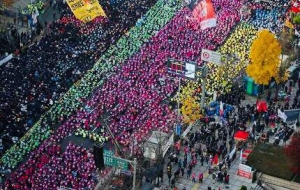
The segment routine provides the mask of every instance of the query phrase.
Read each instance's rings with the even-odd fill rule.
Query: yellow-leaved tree
[[[195,98],[191,96],[187,96],[182,102],[181,112],[183,117],[183,122],[189,124],[194,122],[201,117],[200,110],[200,103],[196,101],[196,99]]]
[[[180,103],[181,107],[180,108],[180,112],[182,117],[182,121],[185,123],[189,124],[195,122],[196,120],[201,118],[200,97],[201,90],[199,86],[202,86],[196,82],[192,81],[187,81],[183,87],[181,89],[179,94],[171,99],[171,101],[175,101]]]
[[[280,44],[272,33],[265,29],[258,32],[258,36],[253,42],[250,51],[250,62],[246,69],[246,73],[254,80],[256,84],[263,85],[268,85],[270,80],[278,74],[280,62],[281,48]]]

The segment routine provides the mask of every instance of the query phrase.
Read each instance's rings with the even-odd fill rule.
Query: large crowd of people
[[[263,24],[265,23],[264,19],[268,18],[266,22],[272,25],[273,29],[277,29],[274,32],[279,32],[283,25],[284,19],[277,19],[285,16],[288,5],[287,1],[276,1],[275,4],[280,6],[276,6],[272,4],[272,6],[268,3],[259,3],[250,1],[246,4],[251,8],[253,12],[257,12],[264,11],[264,13],[256,13],[261,15],[259,17],[252,16],[249,21],[246,22],[244,21],[239,25],[236,28],[230,35],[226,41],[217,51],[221,53],[227,57],[224,62],[224,66],[219,67],[219,66],[213,63],[207,63],[208,70],[206,90],[210,93],[216,91],[220,93],[224,92],[228,92],[232,89],[230,83],[237,78],[241,79],[244,73],[242,72],[244,67],[248,64],[249,54],[249,50],[253,41],[255,38],[257,33],[257,29],[264,28],[269,28]],[[195,92],[199,85],[197,85],[203,81],[200,79],[196,82],[192,82],[183,89],[183,91]],[[208,102],[212,99],[212,95],[207,101]],[[281,11],[277,10],[281,8]],[[269,29],[273,31],[272,28]]]
[[[54,106],[46,115],[43,119],[36,124],[17,144],[2,157],[3,166],[1,168],[1,174],[10,173],[12,169],[16,167],[19,162],[36,147],[26,143],[33,140],[31,139],[36,139],[35,144],[39,144],[46,139],[42,135],[41,130],[52,130],[46,126],[53,126],[55,122],[61,121],[75,111],[79,105],[81,97],[86,97],[92,90],[94,86],[101,84],[100,78],[96,71],[107,69],[110,69],[109,64],[103,62],[103,65],[97,64],[92,72],[88,73],[85,78],[82,79],[81,83],[76,84],[72,87],[63,101],[56,104]],[[136,51],[141,44],[151,36],[156,31],[163,26],[173,17],[180,5],[171,3],[171,6],[163,6],[166,4],[162,1],[160,1],[146,14],[148,22],[143,25],[143,27],[136,27],[129,31],[131,35],[129,37],[125,37],[115,46],[113,45],[111,49],[120,48],[120,52],[109,51],[107,54],[113,57],[115,53],[121,53],[120,57],[125,55],[128,56]],[[70,132],[66,132],[70,126],[68,123],[60,127],[64,130],[57,130],[53,138],[55,139],[56,144],[58,139],[64,138]],[[34,151],[31,154],[37,161],[39,153]],[[129,45],[133,48],[129,50],[124,42],[124,38]],[[94,80],[90,82],[88,86],[84,83],[89,79],[91,80],[92,76]],[[159,13],[163,10],[163,16]],[[137,35],[142,32],[145,35]],[[45,141],[42,146],[47,143]],[[160,14],[162,18],[159,17]]]
[[[63,186],[74,188],[93,187],[96,182],[91,173],[95,168],[90,151],[82,147],[71,144],[62,152],[60,144],[65,138],[81,130],[90,131],[96,128],[103,130],[105,120],[126,153],[132,146],[134,155],[142,155],[141,142],[147,138],[152,130],[159,130],[169,133],[172,129],[176,120],[175,114],[168,104],[178,85],[178,81],[172,79],[173,75],[167,72],[166,62],[170,58],[183,61],[195,61],[200,65],[204,64],[200,59],[201,48],[216,50],[221,45],[220,52],[226,54],[236,54],[238,58],[237,65],[230,65],[226,75],[220,76],[215,75],[217,67],[208,63],[209,70],[208,83],[212,91],[225,81],[235,78],[245,65],[248,57],[248,51],[256,33],[255,27],[245,23],[238,24],[240,20],[239,10],[245,1],[231,0],[213,0],[218,22],[216,27],[202,31],[196,21],[189,19],[192,13],[186,8],[182,8],[182,1],[171,1],[160,0],[144,15],[145,9],[153,5],[154,1],[134,1],[118,9],[122,14],[111,20],[99,18],[88,24],[84,25],[73,18],[69,12],[63,12],[62,17],[50,26],[50,33],[31,46],[24,55],[1,68],[4,94],[1,98],[2,117],[7,119],[1,121],[4,126],[1,130],[6,149],[16,142],[29,128],[33,127],[2,159],[1,174],[8,176],[4,187],[24,189],[46,187],[51,189]],[[214,156],[217,152],[229,152],[219,141],[223,141],[228,132],[216,126],[209,127],[210,135],[214,136],[216,129],[220,138],[196,139],[207,147],[205,151]],[[100,135],[101,139],[109,140],[109,135],[105,131]],[[27,154],[29,159],[12,172]],[[231,103],[236,101],[230,97],[224,97],[224,102]],[[196,83],[183,90],[195,91]],[[37,119],[49,109],[47,113],[33,126]],[[136,26],[128,30],[141,15]],[[238,125],[234,123],[231,136]],[[70,88],[70,86],[80,78],[82,79]],[[77,167],[76,162],[83,163]],[[221,80],[214,80],[219,76]],[[125,35],[119,40],[120,35]],[[140,145],[133,146],[136,142]]]
[[[167,106],[160,103],[167,94],[171,95],[174,89],[172,80],[166,79],[166,85],[161,86],[158,82],[160,77],[166,77],[166,71],[164,68],[164,62],[170,55],[177,59],[180,54],[175,53],[180,46],[174,46],[173,43],[164,44],[161,42],[166,42],[172,40],[185,46],[179,51],[183,52],[181,59],[185,59],[188,50],[195,51],[199,50],[204,46],[214,48],[225,39],[215,38],[197,29],[195,22],[186,19],[186,15],[191,14],[187,9],[183,9],[177,16],[146,45],[142,48],[141,53],[132,58],[121,67],[115,69],[115,73],[93,97],[90,101],[92,104],[90,106],[97,110],[92,113],[98,115],[103,114],[106,109],[109,115],[110,126],[123,144],[127,145],[130,138],[136,134],[137,141],[141,141],[143,136],[136,132],[140,131],[145,134],[152,128],[160,127],[163,130],[168,130],[170,126],[170,122],[175,118]],[[228,7],[221,8],[217,14],[222,21],[218,27],[210,29],[211,33],[216,35],[220,33],[229,33],[230,29],[238,22],[238,15],[237,11],[239,4],[235,3],[236,9],[232,9],[234,3],[228,3]],[[70,131],[66,132],[71,127],[74,132],[76,126],[74,123],[68,127],[64,126],[59,128],[63,132],[56,131],[56,134],[51,139],[62,138],[69,135]],[[195,42],[195,50],[192,50],[186,43],[191,37],[187,39],[181,35],[182,32],[189,33],[200,42],[198,46]],[[137,75],[137,69],[144,70],[144,75]],[[209,39],[216,39],[215,44],[210,44]],[[156,53],[160,55],[156,60],[152,58]],[[225,19],[227,15],[232,15],[233,19]],[[174,31],[174,28],[180,29],[181,33]],[[143,99],[137,95],[142,93],[144,94]],[[190,25],[189,30],[184,28],[185,25]],[[130,135],[130,127],[135,132]],[[33,152],[32,156],[38,156],[39,154]],[[157,62],[156,66],[153,65],[153,61]],[[82,123],[82,119],[79,119],[78,123]],[[74,118],[67,120],[73,122]],[[165,48],[165,52],[159,53]],[[137,130],[137,126],[143,126]],[[149,104],[150,107],[144,106]],[[166,45],[168,47],[160,47]],[[161,76],[157,75],[161,72]],[[10,162],[8,159],[6,162]]]
[[[60,19],[50,25],[50,32],[37,42],[33,44],[23,53],[17,58],[13,59],[8,63],[0,68],[2,74],[1,79],[2,94],[0,98],[1,112],[0,118],[1,136],[3,140],[4,152],[13,144],[12,138],[20,138],[36,122],[38,118],[50,108],[54,102],[58,101],[69,88],[85,73],[108,48],[110,44],[114,44],[118,38],[134,25],[136,20],[150,8],[156,1],[124,1],[119,7],[115,7],[109,12],[110,18],[98,18],[86,25],[75,21],[74,17],[66,5],[61,5],[63,7]]]
[[[273,32],[278,34],[280,32],[286,17],[285,12],[286,14],[288,7],[289,9],[289,1],[287,0],[275,0],[277,1],[272,1],[260,3],[249,3],[249,7],[253,8],[252,9],[252,15],[250,18],[249,22],[258,28],[265,28]]]
[[[17,165],[11,163],[17,163],[21,161],[25,155],[29,154],[34,148],[30,146],[21,146],[21,142],[25,142],[29,141],[36,136],[39,135],[41,128],[45,127],[47,121],[49,126],[52,126],[63,121],[72,114],[79,110],[77,109],[81,104],[83,106],[82,102],[93,90],[95,88],[103,83],[103,76],[102,72],[108,72],[116,65],[111,65],[121,62],[121,58],[125,59],[134,53],[141,46],[143,42],[147,41],[151,35],[161,27],[163,27],[175,14],[181,6],[172,2],[166,7],[164,1],[159,1],[156,5],[152,7],[150,11],[146,14],[148,22],[143,25],[143,27],[135,27],[129,32],[132,35],[123,37],[116,45],[112,45],[110,49],[100,60],[101,64],[97,63],[92,70],[85,75],[80,82],[71,87],[62,100],[52,106],[49,112],[38,122],[31,129],[15,146],[14,148],[9,150],[2,158],[5,168],[13,168]],[[117,62],[106,62],[106,57],[109,61],[113,60]],[[137,35],[142,32],[145,35]],[[128,48],[129,45],[132,49]],[[43,139],[38,143],[41,143]],[[165,13],[162,15],[161,12]],[[159,17],[159,15],[163,16]]]

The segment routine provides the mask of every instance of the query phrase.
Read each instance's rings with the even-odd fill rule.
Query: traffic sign
[[[123,170],[120,172],[126,175],[131,176],[132,176],[132,172],[129,170]]]
[[[127,170],[128,168],[128,163],[126,161],[118,159],[119,158],[114,157],[114,152],[112,150],[108,150],[104,149],[103,155],[104,159],[104,163],[106,166],[110,166],[120,168],[124,170]]]
[[[214,51],[213,51],[206,49],[202,49],[201,56],[201,60],[214,63],[220,65],[222,64],[221,58],[222,56],[221,54]]]

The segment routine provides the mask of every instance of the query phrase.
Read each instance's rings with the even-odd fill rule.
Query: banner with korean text
[[[193,8],[192,12],[195,18],[200,22],[200,26],[202,30],[204,30],[211,27],[215,27],[217,25],[217,21],[215,12],[211,0],[201,0],[196,4],[194,4],[194,8]]]
[[[106,17],[106,15],[102,7],[99,3],[98,0],[67,0],[66,2],[74,14],[76,18],[82,21],[83,22],[87,22],[91,21],[95,18],[99,16],[103,16]]]
[[[252,169],[251,167],[244,164],[239,164],[238,173],[237,173],[238,175],[246,178],[251,179],[252,175]]]

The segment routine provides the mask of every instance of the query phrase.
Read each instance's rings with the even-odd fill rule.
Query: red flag
[[[216,16],[214,10],[213,5],[211,1],[212,0],[202,0],[196,5],[192,12],[195,17],[199,22],[200,20],[200,25],[202,30],[207,29],[205,28],[215,27],[216,25]]]

